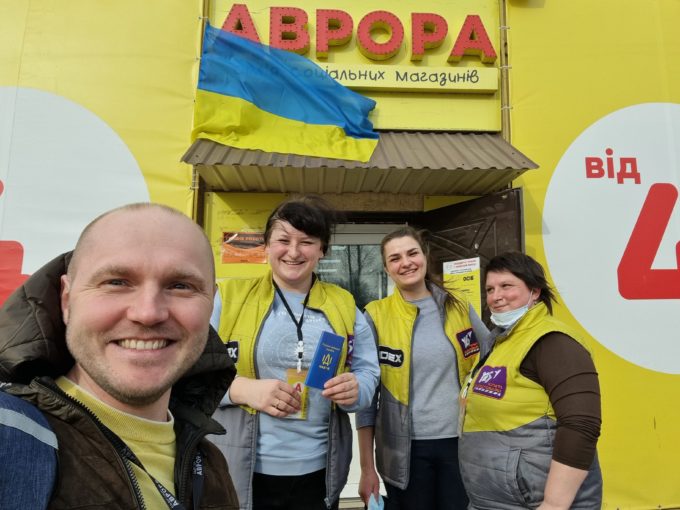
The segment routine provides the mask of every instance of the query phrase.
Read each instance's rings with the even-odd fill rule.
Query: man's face
[[[67,325],[67,345],[77,363],[68,376],[103,401],[122,410],[136,414],[139,409],[164,401],[166,410],[171,387],[195,362],[203,351],[207,337],[215,286],[213,279],[212,257],[207,244],[195,226],[190,221],[161,210],[147,209],[116,212],[95,224],[77,259],[76,267],[71,275],[62,277],[62,305],[64,321]]]

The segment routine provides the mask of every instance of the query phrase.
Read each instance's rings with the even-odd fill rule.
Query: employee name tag
[[[301,407],[299,411],[295,413],[287,415],[284,419],[289,419],[306,420],[307,416],[308,398],[308,391],[305,382],[307,374],[307,370],[303,370],[299,372],[294,368],[286,369],[286,375],[287,383],[291,385],[299,394],[301,399]]]

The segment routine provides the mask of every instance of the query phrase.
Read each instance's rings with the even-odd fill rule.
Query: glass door
[[[400,224],[342,224],[337,227],[327,254],[319,261],[317,272],[322,280],[339,285],[353,294],[358,307],[362,309],[368,302],[385,297],[392,291],[393,283],[384,272],[380,250],[380,243],[384,235],[398,228]]]

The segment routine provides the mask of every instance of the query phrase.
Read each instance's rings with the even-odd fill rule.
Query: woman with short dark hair
[[[228,346],[237,367],[238,374],[215,416],[228,430],[227,436],[214,439],[226,455],[242,508],[260,510],[322,510],[338,507],[339,495],[347,479],[351,455],[351,430],[347,412],[354,412],[370,405],[379,375],[375,345],[372,333],[350,293],[334,285],[320,281],[313,271],[328,249],[335,218],[334,212],[319,196],[306,196],[287,200],[274,209],[267,221],[264,236],[269,270],[263,277],[219,280],[212,323]],[[331,332],[343,338],[337,372],[320,390],[303,385],[322,332]]]
[[[589,351],[577,333],[551,315],[555,295],[547,282],[542,265],[523,253],[508,252],[492,258],[486,266],[486,300],[495,328],[492,333],[496,341],[488,356],[483,357],[464,386],[461,395],[465,413],[459,452],[462,476],[470,499],[470,510],[569,509],[600,509],[602,497],[602,479],[596,452],[601,422],[600,399],[598,376]]]

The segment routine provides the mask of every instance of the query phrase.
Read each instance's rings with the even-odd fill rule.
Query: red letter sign
[[[299,54],[305,54],[309,49],[309,35],[307,28],[308,17],[305,11],[301,9],[292,7],[272,7],[270,11],[270,46],[277,48],[295,52]]]
[[[651,186],[618,267],[618,283],[620,295],[626,299],[680,299],[680,241],[676,245],[676,269],[652,269],[653,263],[670,220],[672,212],[678,196],[678,191],[672,183],[658,183]]]
[[[255,42],[259,43],[260,41],[258,34],[247,7],[245,4],[234,4],[231,9],[222,26],[222,30],[235,34]]]
[[[491,63],[495,62],[497,55],[489,38],[481,19],[478,15],[468,15],[463,25],[449,57],[447,61],[460,61],[464,55],[479,55],[482,63]]]
[[[317,9],[316,14],[316,58],[327,58],[330,45],[335,46],[340,46],[345,44],[352,38],[353,21],[350,15],[345,11],[330,9]]]
[[[448,25],[446,21],[442,16],[432,13],[412,13],[412,42],[411,61],[421,61],[426,49],[439,47],[446,37],[448,30]]]
[[[357,29],[358,47],[362,54],[373,60],[385,60],[397,54],[403,41],[404,35],[403,25],[395,15],[386,11],[373,11],[362,18]],[[390,36],[386,42],[380,43],[374,41],[371,32],[376,29],[381,29],[388,33]]]

